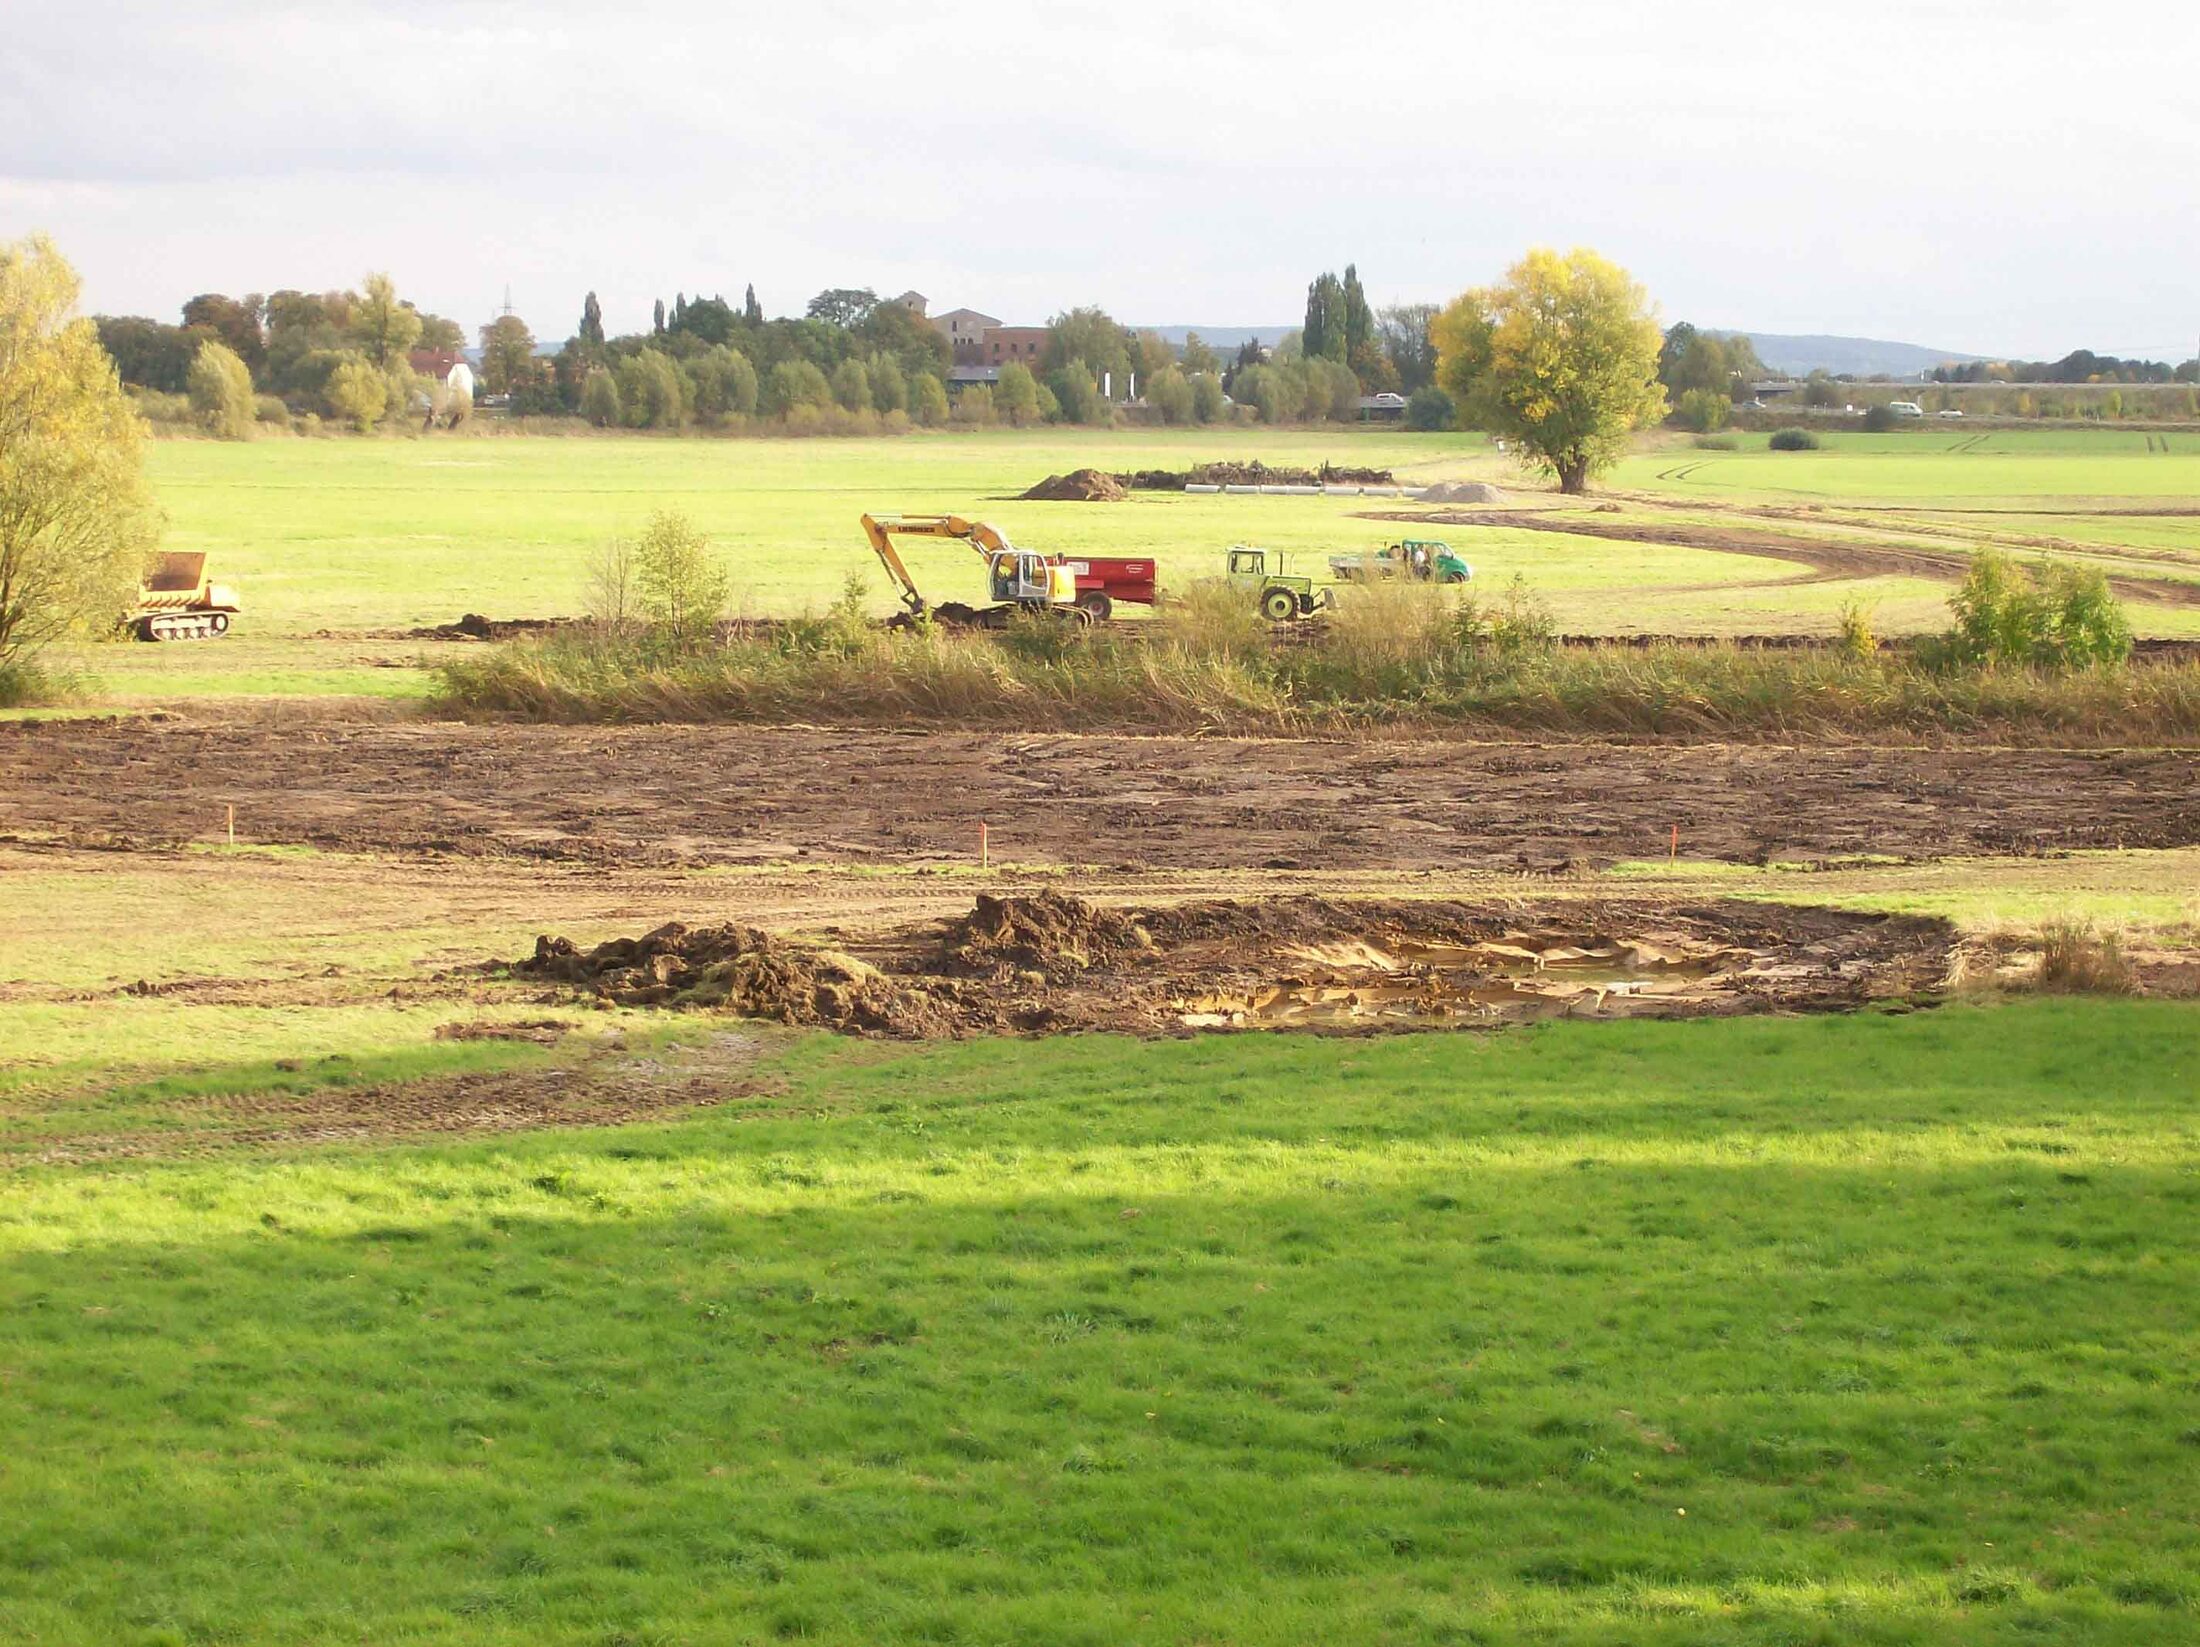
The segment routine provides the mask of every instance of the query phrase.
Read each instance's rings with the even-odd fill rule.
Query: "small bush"
[[[1548,604],[1528,583],[1524,576],[1516,572],[1495,604],[1486,613],[1489,637],[1499,654],[1507,656],[1553,648],[1558,640],[1555,616]]]
[[[659,511],[634,545],[635,584],[641,613],[649,619],[655,636],[675,651],[694,650],[712,640],[731,591],[727,571],[710,549],[706,538],[685,515],[674,511]]]
[[[1731,452],[1739,451],[1739,443],[1733,436],[1717,435],[1697,435],[1690,443],[1695,449],[1708,451]]]
[[[867,614],[869,587],[862,573],[851,570],[844,579],[842,590],[822,617],[808,615],[782,623],[775,640],[785,656],[810,658],[823,657],[851,658],[862,652],[876,636]]]
[[[2041,959],[2035,977],[2035,987],[2043,991],[2079,994],[2133,994],[2136,980],[2115,933],[2098,931],[2091,922],[2057,921],[2043,927]]]
[[[1956,622],[1934,650],[1937,661],[1976,667],[1997,664],[2026,665],[2054,669],[2121,663],[2132,650],[2131,628],[2102,571],[2043,559],[2026,568],[1998,550],[1976,553],[1963,583],[1949,601]]]
[[[1424,385],[1409,396],[1403,422],[1407,429],[1418,432],[1436,432],[1454,428],[1457,418],[1457,405],[1446,391],[1434,385]]]
[[[0,709],[21,707],[52,702],[57,696],[57,683],[36,663],[24,657],[0,661]]]
[[[1874,657],[1878,649],[1878,641],[1874,625],[1874,609],[1871,604],[1857,599],[1851,599],[1843,602],[1838,611],[1837,649],[1844,655],[1857,661]]]
[[[287,428],[290,423],[290,412],[284,401],[278,395],[264,394],[255,398],[255,416],[259,423],[279,428]]]
[[[1783,428],[1772,433],[1767,441],[1768,449],[1774,451],[1803,451],[1819,449],[1821,442],[1814,432],[1800,428]]]
[[[1894,431],[1900,420],[1886,403],[1875,403],[1866,409],[1863,419],[1863,430],[1872,433],[1884,433]]]
[[[1728,395],[1707,389],[1691,389],[1682,393],[1675,408],[1674,419],[1681,427],[1701,433],[1712,433],[1725,427],[1731,418],[1732,403]]]

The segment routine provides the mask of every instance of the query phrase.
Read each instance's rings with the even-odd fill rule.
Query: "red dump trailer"
[[[1076,604],[1100,622],[1108,619],[1116,602],[1154,605],[1156,598],[1156,567],[1151,558],[1060,556],[1057,561],[1075,575]]]

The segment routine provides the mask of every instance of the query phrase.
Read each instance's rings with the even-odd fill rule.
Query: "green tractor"
[[[1333,603],[1329,590],[1316,593],[1311,577],[1287,575],[1283,557],[1258,547],[1239,545],[1229,550],[1226,582],[1234,589],[1249,591],[1261,615],[1274,623],[1308,617]]]
[[[1404,539],[1373,553],[1330,557],[1331,572],[1341,581],[1369,583],[1404,579],[1452,584],[1467,583],[1473,575],[1469,565],[1441,540]]]

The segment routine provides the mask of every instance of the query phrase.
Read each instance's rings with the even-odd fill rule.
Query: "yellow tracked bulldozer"
[[[239,607],[234,590],[206,579],[204,552],[163,552],[140,584],[136,607],[123,622],[136,639],[155,642],[212,638],[225,634]]]

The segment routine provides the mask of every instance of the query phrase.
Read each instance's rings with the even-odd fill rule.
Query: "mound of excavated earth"
[[[1124,484],[1113,475],[1087,467],[1059,475],[1053,475],[1021,494],[1022,499],[1038,501],[1120,501],[1128,497]]]
[[[619,1004],[705,1009],[856,1034],[914,1038],[1110,1030],[1148,1035],[1265,1027],[1347,1031],[1487,1026],[1557,1017],[1705,1016],[1772,1010],[1832,1010],[1933,993],[1948,977],[1955,935],[1944,921],[1739,903],[1552,906],[1321,900],[1209,901],[1138,910],[1101,908],[1049,891],[1030,896],[979,897],[969,916],[901,928],[834,947],[731,925],[694,929],[675,924],[585,950],[548,936],[510,970]]]

